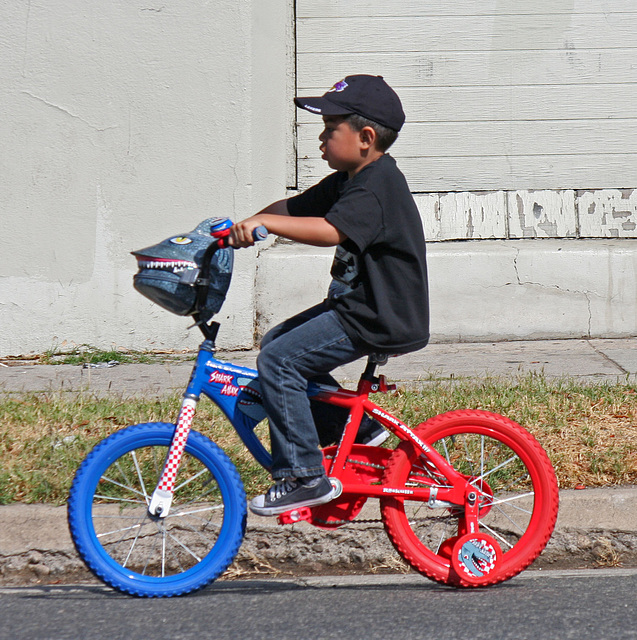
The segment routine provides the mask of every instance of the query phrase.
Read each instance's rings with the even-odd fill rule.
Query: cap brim
[[[334,115],[344,115],[354,113],[352,110],[336,104],[324,97],[311,97],[309,98],[293,98],[296,106],[315,114],[327,116]]]

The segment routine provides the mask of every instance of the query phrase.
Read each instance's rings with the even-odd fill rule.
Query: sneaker
[[[355,444],[363,444],[369,446],[378,446],[384,442],[390,435],[382,426],[379,422],[364,414],[362,421],[355,439]]]
[[[266,516],[274,516],[296,508],[315,506],[328,502],[333,498],[335,491],[326,475],[317,477],[296,479],[292,478],[287,478],[277,481],[265,494],[255,497],[250,503],[250,510],[257,515]]]

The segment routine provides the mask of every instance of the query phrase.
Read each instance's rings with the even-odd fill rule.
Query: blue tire
[[[76,472],[69,496],[68,515],[70,530],[76,549],[90,570],[105,583],[125,593],[145,597],[165,597],[186,594],[202,588],[216,579],[233,561],[243,540],[246,522],[246,498],[242,482],[236,468],[220,448],[200,433],[191,430],[175,484],[175,492],[170,512],[166,518],[150,517],[147,507],[161,472],[175,429],[172,423],[147,423],[129,427],[117,432],[96,445]]]

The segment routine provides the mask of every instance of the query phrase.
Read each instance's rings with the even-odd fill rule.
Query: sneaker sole
[[[291,505],[286,505],[279,507],[258,507],[254,506],[250,503],[249,508],[252,513],[261,516],[272,516],[279,515],[288,511],[304,507],[318,506],[329,502],[336,497],[337,491],[333,486],[332,490],[327,494],[318,498],[295,503]]]
[[[373,438],[368,442],[364,443],[365,446],[378,446],[384,442],[388,439],[390,435],[388,431],[384,431]]]

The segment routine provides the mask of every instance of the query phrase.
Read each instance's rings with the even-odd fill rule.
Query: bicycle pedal
[[[311,509],[308,507],[301,507],[299,508],[290,510],[279,515],[277,519],[279,524],[283,525],[288,524],[293,524],[297,522],[310,520],[312,515]]]

